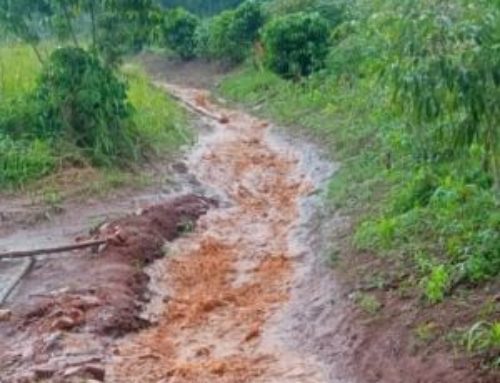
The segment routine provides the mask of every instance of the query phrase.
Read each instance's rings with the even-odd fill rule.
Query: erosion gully
[[[157,83],[193,112],[202,127],[198,143],[186,156],[186,173],[195,180],[196,188],[187,187],[187,192],[199,194],[200,190],[219,201],[218,205],[200,218],[194,230],[169,244],[168,255],[148,265],[150,301],[145,305],[142,315],[150,325],[118,338],[99,338],[98,334],[76,330],[66,337],[77,356],[82,344],[89,343],[99,350],[104,367],[99,373],[103,381],[115,383],[244,383],[350,383],[349,363],[344,355],[352,343],[339,328],[346,325],[341,294],[330,271],[321,256],[325,226],[321,219],[321,192],[326,180],[333,174],[335,167],[319,158],[317,149],[285,137],[267,122],[240,111],[227,108],[221,100],[215,100],[206,91],[162,83]],[[16,356],[10,365],[19,367],[18,372],[31,367],[32,357]],[[33,275],[33,281],[21,288],[21,292],[40,283]],[[34,337],[35,346],[44,342],[46,333]],[[326,224],[331,228],[342,227],[340,220]],[[106,281],[99,281],[97,269],[93,278],[106,289]],[[15,339],[31,339],[30,332],[23,337],[17,331]],[[51,275],[60,268],[49,263]],[[100,263],[83,263],[87,269]],[[127,266],[127,273],[134,274],[134,270]],[[118,271],[125,266],[113,264]],[[41,355],[41,359],[50,359],[48,355]],[[35,325],[37,335],[41,326]]]
[[[305,199],[317,191],[318,182],[333,169],[324,164],[314,164],[286,142],[270,134],[268,123],[240,112],[227,110],[210,100],[207,92],[166,85],[167,90],[192,110],[203,116],[204,122],[212,128],[211,132],[201,138],[199,144],[189,157],[188,166],[201,182],[218,193],[225,202],[221,208],[210,211],[201,221],[195,233],[178,241],[165,259],[155,264],[151,272],[156,297],[149,308],[157,325],[121,341],[108,371],[110,382],[302,382],[331,382],[330,367],[326,368],[316,356],[306,354],[286,339],[295,335],[284,328],[286,307],[290,299],[298,273],[298,263],[304,264],[304,257],[314,256],[298,240],[300,228],[307,213]]]

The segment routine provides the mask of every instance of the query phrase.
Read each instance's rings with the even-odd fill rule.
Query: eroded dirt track
[[[239,112],[229,112],[210,102],[207,93],[168,86],[169,90],[191,108],[206,116],[207,123],[213,127],[213,132],[203,139],[191,156],[189,166],[199,179],[227,199],[227,204],[203,217],[195,233],[180,240],[170,252],[170,256],[156,264],[153,274],[154,289],[164,295],[149,308],[157,317],[157,325],[123,341],[116,351],[116,356],[109,367],[108,378],[114,382],[302,382],[326,382],[325,378],[314,361],[285,347],[273,334],[277,316],[289,297],[294,271],[294,259],[300,255],[300,250],[292,245],[291,234],[299,220],[299,199],[313,191],[313,184],[299,168],[299,155],[286,147],[272,142],[267,136],[268,124]]]

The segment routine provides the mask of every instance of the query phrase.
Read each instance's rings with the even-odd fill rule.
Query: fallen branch
[[[221,115],[221,116],[211,113],[204,108],[197,105],[184,99],[169,88],[167,84],[160,82],[155,82],[155,85],[165,90],[169,93],[172,98],[180,102],[184,106],[193,112],[204,116],[222,123],[227,123],[228,119],[227,116]]]
[[[15,251],[0,253],[0,259],[7,258],[14,258],[29,257],[38,255],[51,254],[61,253],[70,251],[83,249],[91,247],[97,247],[107,243],[107,240],[93,240],[70,245],[66,245],[49,248],[36,249],[32,250],[24,251]]]

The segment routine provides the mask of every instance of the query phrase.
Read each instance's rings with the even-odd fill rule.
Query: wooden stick
[[[0,253],[0,259],[5,258],[14,258],[29,257],[38,255],[49,254],[53,254],[66,252],[76,250],[99,246],[107,243],[107,240],[93,240],[79,243],[71,245],[66,245],[49,248],[37,249],[25,251],[15,251]]]
[[[178,95],[168,87],[168,85],[162,82],[154,82],[156,86],[161,88],[169,93],[171,97],[178,101],[187,108],[193,112],[197,113],[214,120],[219,121],[223,118],[223,116],[219,116],[211,113],[204,108],[199,106],[194,103],[187,101]]]

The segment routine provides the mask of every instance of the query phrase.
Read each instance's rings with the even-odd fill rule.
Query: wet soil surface
[[[204,137],[190,158],[189,165],[199,180],[220,193],[224,205],[202,217],[195,233],[178,241],[169,256],[155,265],[153,286],[163,297],[152,304],[149,311],[156,319],[157,325],[121,341],[107,370],[112,382],[326,382],[333,381],[334,366],[326,366],[321,358],[297,344],[302,337],[297,331],[300,315],[306,311],[298,302],[297,292],[304,287],[313,255],[299,238],[311,207],[306,202],[316,192],[321,180],[330,175],[332,169],[318,161],[314,164],[308,156],[295,150],[284,141],[269,135],[269,124],[242,113],[225,110],[210,101],[208,95],[200,91],[169,86],[168,90],[190,107],[205,116],[206,123],[213,127],[212,133]],[[297,302],[293,308],[289,302]]]
[[[8,310],[9,316],[0,322],[0,360],[1,382],[38,381],[44,379],[55,381],[69,381],[73,379],[92,378],[104,380],[105,372],[103,364],[108,346],[118,336],[150,326],[148,319],[141,316],[147,299],[149,278],[144,268],[164,255],[166,244],[181,235],[187,225],[194,226],[197,219],[215,205],[213,200],[193,195],[185,195],[172,198],[162,203],[148,206],[123,218],[107,222],[88,235],[94,239],[107,238],[108,242],[100,248],[76,253],[32,259],[26,274],[12,294],[2,310]],[[78,237],[77,242],[85,238]]]
[[[184,75],[193,79],[186,87],[157,83],[199,116],[199,125],[203,128],[196,148],[174,168],[186,177],[182,182],[191,193],[165,199],[154,195],[120,208],[135,213],[123,218],[106,219],[91,235],[110,236],[114,239],[96,255],[86,252],[39,259],[16,269],[26,275],[3,307],[11,311],[0,319],[0,382],[77,382],[148,383],[355,383],[360,382],[411,383],[488,382],[467,365],[456,365],[448,352],[426,358],[409,353],[405,344],[410,321],[400,303],[388,306],[378,321],[363,315],[352,299],[354,288],[335,274],[324,255],[334,251],[350,252],[350,220],[332,212],[321,205],[324,182],[333,175],[336,167],[321,159],[317,148],[279,135],[271,124],[238,111],[225,109],[206,92],[190,87],[205,85],[206,67],[196,76],[150,56],[149,67],[161,71],[155,78],[167,78],[170,84],[182,84]],[[80,208],[51,222],[8,232],[0,241],[0,247],[18,247],[78,237],[87,232],[90,214],[99,212],[98,224],[111,206],[102,202],[84,212]],[[15,273],[6,266],[4,275]]]

